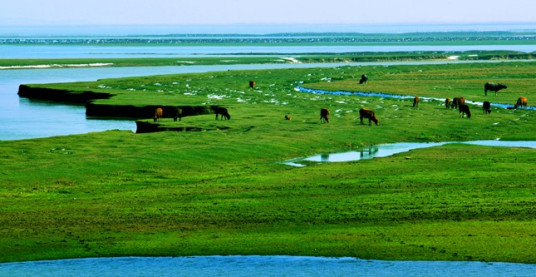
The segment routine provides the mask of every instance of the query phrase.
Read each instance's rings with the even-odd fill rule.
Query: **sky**
[[[28,25],[56,26],[61,25],[73,26],[78,25],[214,25],[237,24],[405,24],[422,23],[426,24],[439,23],[497,23],[536,22],[536,0],[370,0],[366,1],[358,0],[238,0],[0,0],[0,27]]]

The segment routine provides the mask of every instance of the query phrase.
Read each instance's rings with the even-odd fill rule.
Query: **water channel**
[[[190,257],[134,257],[73,259],[29,262],[11,263],[0,263],[0,276],[52,276],[56,277],[69,276],[191,276],[199,277],[206,276],[290,276],[294,277],[311,276],[398,276],[404,277],[415,276],[481,276],[485,277],[502,276],[533,276],[536,271],[536,264],[472,262],[424,261],[392,261],[366,260],[354,258],[301,257],[296,256],[194,256]]]

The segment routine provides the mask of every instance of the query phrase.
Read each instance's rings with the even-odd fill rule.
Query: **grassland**
[[[230,53],[214,57],[184,57],[162,58],[89,58],[67,59],[0,59],[0,70],[35,68],[89,67],[93,66],[108,67],[151,66],[176,66],[209,65],[248,64],[271,64],[294,63],[332,63],[365,62],[406,61],[446,61],[454,57],[458,60],[480,60],[484,61],[493,60],[534,60],[534,54],[514,51],[478,51],[434,51],[412,52],[373,52],[351,53],[290,53],[286,54],[274,53]]]
[[[74,94],[89,91],[112,93],[115,97],[94,101],[100,105],[168,105],[195,106],[218,105],[229,108],[232,120],[216,121],[213,114],[189,116],[178,122],[166,117],[159,123],[163,126],[189,126],[216,131],[193,132],[162,132],[143,134],[115,131],[39,139],[0,142],[0,197],[2,203],[0,217],[0,261],[8,261],[84,257],[139,255],[284,254],[288,255],[349,256],[364,258],[406,260],[480,260],[536,263],[536,256],[532,250],[536,240],[535,149],[490,147],[455,144],[418,150],[390,157],[357,162],[318,164],[297,168],[280,164],[285,160],[314,154],[356,149],[360,146],[399,141],[458,141],[484,139],[536,140],[535,111],[494,109],[490,115],[483,115],[478,106],[472,106],[472,118],[460,118],[456,110],[448,110],[438,101],[422,101],[418,108],[412,108],[409,100],[347,96],[307,94],[293,90],[297,85],[328,90],[355,90],[438,97],[463,96],[470,100],[512,103],[520,96],[536,99],[535,77],[536,64],[529,62],[491,64],[467,64],[351,67],[220,72],[100,80],[95,82],[31,85],[37,87],[71,90]],[[358,111],[362,107],[374,108],[380,120],[380,126],[360,125]],[[484,96],[483,85],[486,81],[504,82],[509,87],[495,95]],[[331,123],[319,123],[319,111],[323,106],[331,109]],[[369,76],[369,83],[360,86],[356,83],[363,72]],[[249,79],[258,82],[255,88],[248,88]],[[289,121],[282,119],[286,113],[294,118]]]

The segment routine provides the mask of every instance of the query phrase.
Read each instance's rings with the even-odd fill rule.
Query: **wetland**
[[[362,259],[536,263],[536,258],[531,250],[536,232],[534,221],[534,149],[517,145],[505,147],[451,143],[411,151],[410,159],[405,153],[368,160],[333,163],[311,163],[306,167],[289,167],[279,162],[318,154],[351,151],[386,143],[475,141],[479,140],[536,141],[533,110],[492,107],[492,114],[484,115],[478,105],[470,104],[474,117],[462,119],[457,112],[432,99],[462,96],[475,102],[514,103],[520,95],[534,100],[534,62],[379,64],[358,64],[305,68],[238,68],[230,70],[179,73],[140,68],[141,75],[92,75],[87,78],[43,79],[24,83],[35,89],[63,90],[75,95],[88,91],[113,95],[108,99],[93,99],[90,104],[106,107],[159,105],[201,107],[214,105],[228,107],[232,120],[214,120],[214,114],[189,115],[177,122],[166,116],[156,124],[149,115],[135,120],[165,128],[199,128],[213,131],[197,132],[164,131],[140,134],[127,130],[112,130],[38,138],[0,141],[1,184],[0,247],[2,262],[99,257],[147,256],[268,255],[355,257]],[[307,93],[296,90],[298,86],[314,90],[379,92],[408,96],[399,98]],[[380,126],[360,125],[358,110],[363,107],[373,108],[380,119]],[[484,95],[483,84],[488,81],[506,82],[509,88],[496,95]],[[331,110],[330,124],[319,122],[319,111],[323,106]],[[65,69],[83,75],[89,70],[101,71],[118,68]],[[424,97],[418,108],[412,108],[410,100],[415,94]],[[365,72],[370,81],[361,87],[357,81]],[[247,86],[250,79],[257,81],[254,89]],[[43,69],[42,75],[62,69]],[[84,104],[79,106],[78,113],[84,114]],[[284,120],[286,114],[292,115],[292,120]]]

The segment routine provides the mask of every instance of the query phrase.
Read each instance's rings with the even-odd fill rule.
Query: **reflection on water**
[[[284,162],[284,164],[292,166],[301,167],[306,165],[299,163],[304,161],[313,162],[343,162],[356,161],[380,157],[385,157],[400,153],[408,152],[414,149],[425,148],[444,145],[450,143],[459,143],[476,145],[489,146],[516,147],[536,148],[536,141],[512,141],[490,140],[481,140],[477,141],[458,142],[414,143],[409,143],[407,142],[377,145],[362,148],[357,151],[348,151],[348,152],[324,154],[316,155],[304,158],[299,158]]]
[[[284,276],[428,276],[532,276],[536,269],[536,265],[508,263],[425,261],[391,261],[365,260],[353,258],[299,257],[289,256],[195,256],[191,257],[132,257],[110,258],[95,258],[45,261],[0,264],[0,276],[128,276]]]

